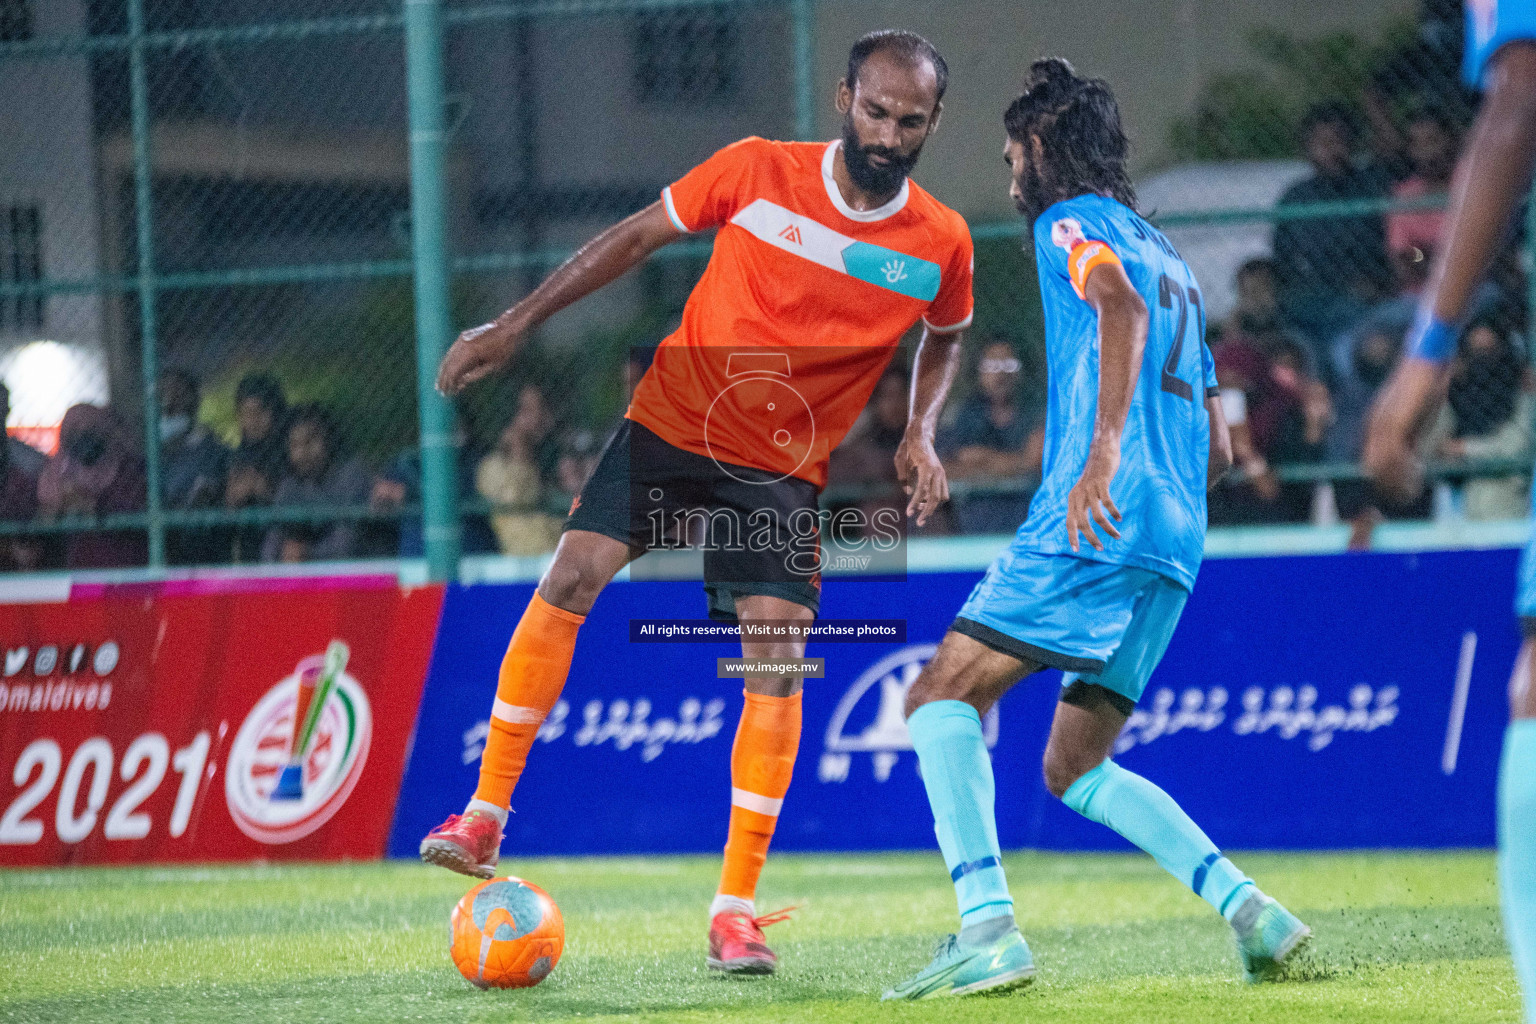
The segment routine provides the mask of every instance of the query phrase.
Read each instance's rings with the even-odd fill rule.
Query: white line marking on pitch
[[[1451,775],[1456,769],[1472,672],[1477,644],[1477,633],[1469,631],[1463,635],[1458,663],[1454,692],[1447,725],[1447,730],[1441,765],[1444,774]]]

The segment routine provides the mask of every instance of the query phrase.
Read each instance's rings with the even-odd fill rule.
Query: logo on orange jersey
[[[779,236],[796,245],[803,245],[798,225],[791,225],[779,233]]]

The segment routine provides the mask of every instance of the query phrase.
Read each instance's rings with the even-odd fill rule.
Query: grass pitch
[[[459,978],[447,955],[447,916],[470,882],[442,870],[406,863],[328,866],[0,871],[0,1022],[377,1022],[407,1020],[462,1022],[599,1019],[873,1022],[882,1021],[1178,1022],[1217,1021],[1481,1022],[1518,1020],[1518,989],[1501,938],[1491,853],[1246,855],[1236,861],[1315,928],[1314,945],[1294,982],[1254,988],[1242,983],[1227,925],[1144,856],[1012,854],[1005,861],[1020,917],[1040,969],[1034,986],[1017,995],[896,1005],[877,1002],[881,989],[925,964],[935,938],[954,927],[954,899],[937,854],[772,857],[764,878],[761,909],[800,904],[796,918],[768,932],[783,961],[775,978],[730,979],[705,970],[705,908],[718,872],[714,858],[504,859],[502,868],[545,886],[562,906],[568,930],[564,958],[550,978],[534,990],[480,992]]]

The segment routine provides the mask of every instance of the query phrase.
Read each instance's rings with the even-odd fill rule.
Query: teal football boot
[[[1255,893],[1246,900],[1233,917],[1232,923],[1247,982],[1254,983],[1282,980],[1287,962],[1304,948],[1312,933],[1310,928],[1273,899],[1260,893]]]
[[[963,946],[955,935],[950,935],[938,948],[931,963],[916,975],[884,993],[882,1000],[912,1000],[1008,991],[1028,985],[1033,978],[1035,969],[1030,949],[1018,930],[1015,929],[986,946]]]

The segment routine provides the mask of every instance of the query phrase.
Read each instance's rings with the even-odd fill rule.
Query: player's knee
[[[1043,778],[1048,791],[1059,800],[1075,782],[1099,763],[1091,758],[1073,754],[1056,744],[1048,743],[1043,759],[1042,766]]]
[[[919,708],[926,704],[940,700],[964,700],[966,695],[963,690],[954,679],[947,679],[940,673],[929,670],[933,663],[929,663],[908,689],[904,699],[903,715],[907,719]]]
[[[604,575],[580,559],[557,556],[546,571],[539,585],[539,594],[544,601],[559,608],[579,614],[586,614],[608,581]]]

